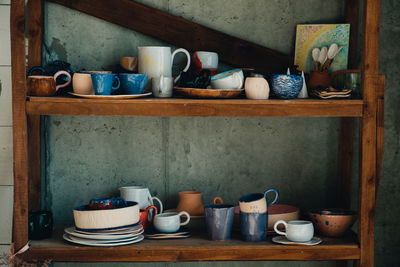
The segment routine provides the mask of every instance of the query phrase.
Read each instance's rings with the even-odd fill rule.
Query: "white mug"
[[[187,58],[187,63],[183,71],[185,72],[189,69],[191,61],[189,52],[185,49],[181,48],[177,49],[171,54],[171,47],[144,46],[146,47],[138,47],[138,56],[139,60],[138,65],[139,73],[148,75],[148,85],[146,88],[150,89],[151,83],[149,82],[150,78],[163,76],[170,77],[172,76],[172,66],[173,60],[176,54],[180,52],[184,53]],[[175,81],[180,77],[178,76]]]
[[[235,69],[233,70],[232,70],[220,73],[211,77],[211,87],[214,89],[241,89],[243,86],[244,78],[243,71],[240,69]]]
[[[153,77],[152,80],[152,91],[154,96],[156,97],[165,98],[172,97],[173,91],[173,84],[174,82],[173,77],[169,77],[161,76],[159,77]]]
[[[260,77],[247,77],[245,83],[245,89],[246,97],[249,99],[268,99],[269,97],[270,89],[268,83],[264,78]]]
[[[153,221],[154,226],[159,232],[166,233],[173,233],[178,231],[181,225],[182,226],[188,224],[190,220],[190,216],[186,211],[182,211],[178,213],[174,212],[169,212],[155,215],[154,222]],[[183,215],[187,217],[187,219],[183,222],[181,223],[180,217]]]
[[[288,240],[296,242],[305,242],[310,241],[313,237],[314,233],[314,229],[313,225],[311,221],[305,221],[299,220],[289,221],[287,224],[284,220],[279,220],[274,224],[274,228],[275,232],[281,235],[285,235],[286,236]],[[278,226],[279,224],[283,224],[285,228],[285,232],[283,232],[278,230]]]
[[[158,202],[160,206],[159,213],[162,213],[163,209],[163,205],[160,199],[156,197],[152,197],[148,188],[140,186],[125,186],[127,187],[123,187],[119,188],[121,197],[123,198],[127,201],[134,201],[138,203],[140,209],[146,209],[149,205],[154,205],[153,200],[159,201]]]

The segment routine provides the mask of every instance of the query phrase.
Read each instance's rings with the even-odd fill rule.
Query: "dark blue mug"
[[[51,237],[53,229],[53,216],[51,211],[41,210],[31,210],[28,214],[28,235],[29,239],[33,240],[37,240],[49,238]]]
[[[268,213],[248,213],[240,212],[240,227],[241,237],[243,241],[258,242],[265,241],[266,239],[268,220]]]
[[[108,73],[90,73],[91,75],[95,95],[110,95],[120,87],[120,82],[119,78],[116,74]]]
[[[209,239],[212,240],[222,241],[230,239],[231,233],[234,217],[234,205],[216,204],[211,204],[204,207],[206,221],[206,225]]]
[[[121,88],[124,94],[141,94],[143,91],[146,85],[148,80],[148,76],[145,74],[124,73],[123,73],[119,73],[119,77],[121,84]]]

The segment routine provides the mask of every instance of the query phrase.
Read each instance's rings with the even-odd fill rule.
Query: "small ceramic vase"
[[[184,211],[188,212],[191,216],[199,216],[204,215],[204,207],[202,201],[202,193],[197,191],[183,191],[179,192],[180,201],[176,210],[178,212]]]

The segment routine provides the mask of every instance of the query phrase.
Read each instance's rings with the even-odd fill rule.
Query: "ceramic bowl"
[[[326,236],[334,237],[338,237],[343,235],[353,224],[357,220],[357,215],[355,211],[340,209],[318,209],[309,211],[309,215],[312,222],[313,222],[314,226],[319,233]]]
[[[282,204],[274,204],[269,207],[268,208],[268,230],[273,230],[274,225],[277,221],[282,220],[286,221],[286,222],[299,219],[299,209],[296,207],[288,205]]]
[[[279,74],[271,76],[270,81],[271,88],[274,95],[278,97],[278,98],[287,99],[292,99],[297,98],[297,97],[301,90],[303,85],[303,79],[301,76],[297,75],[288,75]]]
[[[82,229],[102,229],[118,227],[135,224],[139,222],[139,206],[137,202],[133,202],[127,201],[128,206],[123,208],[110,209],[100,210],[90,210],[90,207],[88,205],[76,207],[73,211],[75,224],[76,227]]]

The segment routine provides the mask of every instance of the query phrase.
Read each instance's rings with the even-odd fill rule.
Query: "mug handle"
[[[40,71],[41,73],[41,75],[45,73],[45,69],[39,66],[34,66],[36,67],[33,67],[29,70],[28,75],[29,76],[31,76],[34,71]]]
[[[223,204],[223,202],[222,198],[217,196],[217,198],[216,196],[213,200],[213,204]]]
[[[119,89],[120,85],[120,80],[118,76],[115,76],[114,84],[116,80],[117,81],[117,85],[116,86],[112,86],[112,90],[114,91],[118,89]]]
[[[155,217],[158,213],[158,211],[156,207],[157,206],[151,205],[147,207],[145,211],[147,212],[145,213],[152,214],[149,211],[152,210],[154,210],[154,215],[153,213],[152,216],[149,220],[149,215],[147,221],[151,223],[153,222]]]
[[[278,199],[279,194],[277,190],[275,189],[269,189],[265,191],[264,194],[265,199],[266,197],[267,203],[267,207],[271,206],[272,204],[276,203],[276,202]],[[273,192],[275,193],[275,197],[273,201],[270,203],[268,203],[268,199],[267,195],[269,192]]]
[[[183,52],[187,57],[187,63],[184,69],[183,68],[183,72],[185,72],[189,69],[191,62],[191,58],[189,53],[186,49],[182,48],[178,48],[180,49],[176,49],[172,54],[171,59],[171,65],[170,67],[172,68],[173,61],[176,54],[180,52]],[[179,80],[180,76],[180,74],[175,78],[174,83],[175,83]]]
[[[190,217],[189,213],[186,212],[186,211],[182,211],[178,213],[179,218],[180,217],[183,215],[185,215],[187,217],[186,221],[185,221],[181,223],[180,222],[180,226],[182,226],[187,225],[190,221]]]
[[[279,234],[282,235],[287,236],[286,231],[287,227],[287,223],[285,221],[281,220],[277,221],[274,225],[274,231]],[[285,232],[283,232],[277,229],[277,226],[280,224],[284,224],[285,228]]]
[[[233,72],[233,77],[238,80],[239,80],[239,86],[235,89],[241,89],[243,85],[243,80],[240,74],[236,72]]]
[[[156,197],[151,197],[151,200],[157,200],[159,204],[160,208],[160,215],[163,211],[163,205],[160,199]]]
[[[53,77],[56,82],[58,76],[62,75],[66,75],[68,77],[68,81],[63,84],[59,85],[56,86],[56,91],[58,91],[58,89],[68,86],[71,82],[72,81],[71,76],[67,71],[58,71]]]

